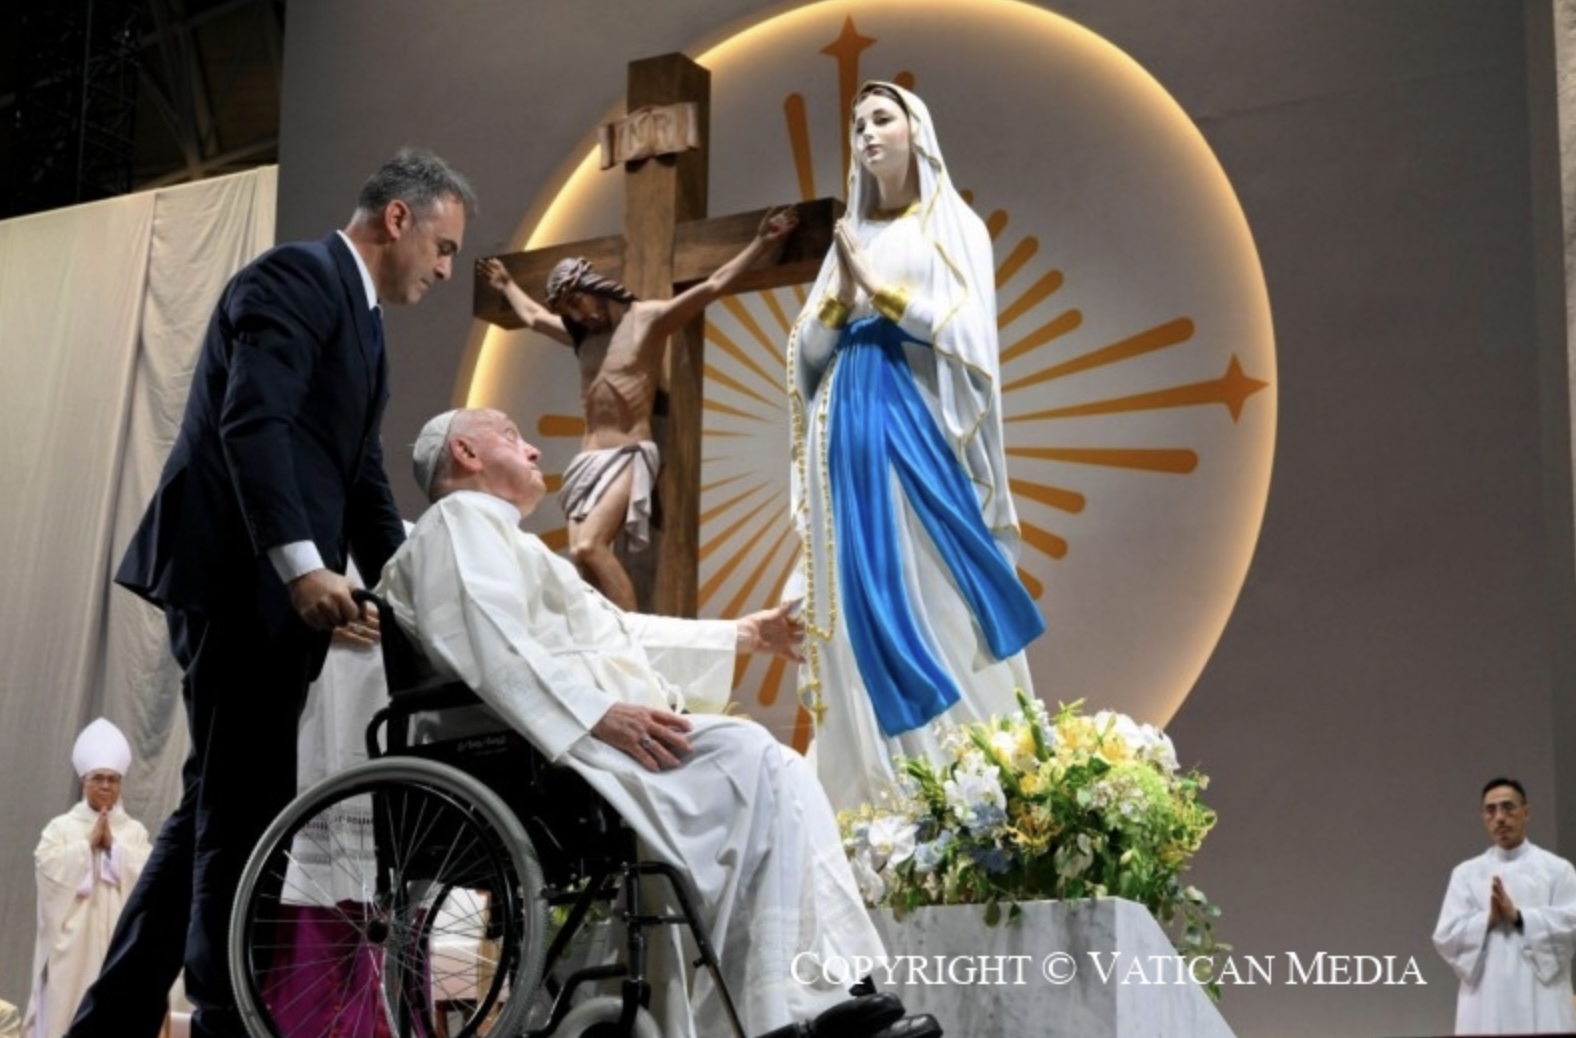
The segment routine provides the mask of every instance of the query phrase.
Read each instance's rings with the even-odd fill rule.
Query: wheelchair
[[[698,958],[691,965],[710,970],[736,1038],[746,1038],[686,876],[667,864],[638,858],[634,833],[575,771],[550,764],[513,730],[431,741],[423,739],[422,719],[481,703],[469,687],[424,676],[424,664],[386,603],[368,591],[355,596],[378,607],[389,700],[367,729],[369,761],[325,779],[298,797],[268,828],[242,874],[231,915],[229,960],[241,1014],[251,1038],[473,1038],[661,1038],[651,1011],[647,931],[654,926],[688,926]],[[611,914],[624,928],[618,960],[575,965],[566,953],[595,913]],[[677,912],[653,913],[643,904],[641,880],[665,882]],[[586,995],[617,982],[619,994]]]

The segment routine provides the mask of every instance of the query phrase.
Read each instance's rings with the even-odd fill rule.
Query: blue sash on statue
[[[1006,659],[1044,631],[1044,619],[984,523],[974,487],[925,404],[906,361],[903,343],[914,340],[888,319],[871,316],[850,323],[840,336],[838,361],[831,391],[828,451],[842,611],[853,653],[881,728],[889,737],[919,728],[960,700],[958,681],[939,660],[906,592],[899,546],[898,513],[892,499],[893,475],[951,574],[995,659]]]

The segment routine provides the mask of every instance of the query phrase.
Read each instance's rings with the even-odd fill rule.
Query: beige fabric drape
[[[0,935],[0,997],[15,1002],[26,997],[29,945],[35,914],[32,850],[46,821],[68,808],[79,794],[70,764],[70,747],[80,728],[97,715],[107,716],[126,732],[135,757],[123,794],[128,811],[155,831],[179,797],[179,769],[188,746],[176,672],[160,613],[111,583],[114,568],[153,490],[178,426],[192,369],[211,308],[230,275],[273,242],[277,169],[268,167],[243,174],[0,222],[0,444],[4,444],[4,492],[0,496],[0,821]]]

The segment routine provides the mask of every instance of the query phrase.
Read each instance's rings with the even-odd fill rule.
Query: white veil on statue
[[[994,255],[984,224],[958,193],[951,181],[927,107],[919,97],[895,84],[871,81],[862,85],[858,98],[874,86],[889,89],[900,98],[910,118],[912,149],[918,161],[921,232],[943,262],[932,264],[930,282],[923,290],[934,303],[937,318],[929,341],[937,353],[939,413],[948,440],[959,447],[959,460],[978,489],[984,521],[1010,559],[1017,558],[1018,526],[1011,494],[1006,491],[1006,469],[1001,421]],[[828,350],[805,349],[799,332],[805,321],[814,321],[837,264],[836,248],[830,249],[788,341],[794,452],[803,451],[810,403],[831,359]],[[862,223],[876,206],[879,195],[875,180],[854,156],[850,163],[847,187],[848,219]],[[796,463],[792,512],[797,522],[805,513]],[[851,118],[848,134],[855,135]]]

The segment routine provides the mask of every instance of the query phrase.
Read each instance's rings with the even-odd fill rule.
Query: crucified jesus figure
[[[621,284],[597,274],[586,259],[563,259],[547,279],[544,302],[539,303],[518,286],[500,260],[489,258],[478,261],[477,275],[503,294],[525,327],[572,347],[579,363],[585,427],[581,450],[566,469],[559,497],[567,519],[570,555],[584,579],[623,610],[636,609],[634,585],[613,549],[620,530],[625,531],[631,551],[648,547],[652,494],[660,461],[652,430],[652,417],[666,339],[728,290],[738,277],[798,226],[797,212],[790,206],[768,211],[749,245],[705,279],[670,300],[641,300]]]

